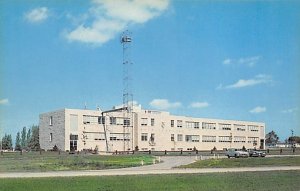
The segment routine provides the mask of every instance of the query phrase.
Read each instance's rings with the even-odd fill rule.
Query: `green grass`
[[[41,156],[38,152],[32,152],[30,153],[24,153],[21,155],[18,153],[5,153],[0,156],[0,172],[12,172],[35,171],[49,171],[72,170],[94,170],[114,168],[119,168],[137,166],[141,165],[141,161],[143,160],[145,165],[153,163],[153,157],[148,155],[125,155],[109,156],[105,156],[86,154],[79,154],[69,155],[68,153],[48,152],[43,152]]]
[[[218,159],[200,160],[195,162],[191,164],[185,165],[180,166],[179,168],[221,168],[242,167],[248,167],[269,166],[300,166],[300,157],[294,156],[296,157],[281,157],[261,158],[236,158],[226,159],[228,158],[222,159]]]
[[[184,190],[219,191],[235,191],[239,190],[248,191],[258,190],[263,191],[280,191],[284,190],[295,191],[300,191],[300,171],[275,171],[271,172],[250,172],[228,173],[191,174],[149,175],[119,176],[80,177],[75,177],[37,178],[0,179],[0,191],[25,191],[29,190],[50,191],[54,190],[59,191],[100,191],[123,190],[141,190],[145,191],[160,190],[165,190],[180,191]]]

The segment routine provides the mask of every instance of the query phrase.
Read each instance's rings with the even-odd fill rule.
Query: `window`
[[[175,141],[174,138],[174,134],[171,134],[171,141]]]
[[[237,143],[245,143],[246,141],[246,137],[242,136],[234,136],[234,142]]]
[[[147,118],[141,118],[141,125],[143,126],[147,126]]]
[[[130,119],[126,118],[128,119],[124,119],[124,125],[126,126],[130,126]]]
[[[83,115],[83,123],[86,124],[98,124],[99,122],[99,117],[97,116]]]
[[[151,118],[151,126],[154,126],[155,124],[155,122],[154,118]]]
[[[70,134],[70,140],[78,140],[78,135],[76,135]]]
[[[231,129],[231,124],[227,124],[219,123],[219,129],[221,130],[225,130],[226,132],[226,130],[230,131]]]
[[[53,124],[53,116],[50,116],[49,121],[49,125],[52,126]]]
[[[153,133],[151,133],[150,140],[152,142],[156,141],[155,140],[155,134]]]
[[[128,133],[123,134],[125,133],[111,133],[110,136],[110,140],[113,141],[122,141],[126,140],[124,141],[129,141],[130,139],[130,134]]]
[[[147,133],[142,133],[141,136],[141,141],[147,141],[148,135]]]
[[[216,123],[210,123],[202,122],[202,129],[216,129]]]
[[[182,128],[182,120],[177,120],[177,126],[178,128]]]
[[[186,124],[186,128],[194,128],[194,122],[188,122],[187,120]]]
[[[248,143],[250,143],[257,144],[259,139],[259,137],[248,137]]]
[[[174,127],[174,120],[171,120],[171,127]]]
[[[178,134],[177,137],[177,141],[183,141],[183,135],[182,134]]]
[[[111,125],[115,125],[116,123],[116,117],[110,117],[110,123]]]
[[[51,133],[50,132],[50,137],[49,141],[52,142],[53,138],[53,134]]]
[[[219,136],[219,142],[231,142],[231,137],[229,136]]]
[[[216,142],[216,136],[203,135],[202,138],[202,142]]]
[[[200,136],[198,135],[186,135],[185,138],[186,138],[186,142],[199,142],[200,138]]]
[[[116,125],[123,125],[124,119],[120,117],[117,117],[116,120]]]
[[[236,131],[246,131],[246,126],[244,125],[234,124],[234,127]]]
[[[258,127],[259,126],[253,125],[248,125],[248,130],[250,131],[257,132],[259,130]]]
[[[99,117],[98,118],[98,124],[105,124],[105,116],[101,116]]]
[[[199,129],[199,122],[195,122],[194,124],[194,128],[197,129]]]

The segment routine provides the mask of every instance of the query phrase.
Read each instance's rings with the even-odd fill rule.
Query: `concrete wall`
[[[61,109],[63,110],[57,110],[57,111],[40,114],[39,119],[39,140],[41,149],[50,150],[56,145],[59,149],[65,150],[65,132],[66,128],[65,123],[65,109]],[[52,118],[52,124],[50,124],[50,118]],[[52,134],[52,140],[50,140],[50,134]]]

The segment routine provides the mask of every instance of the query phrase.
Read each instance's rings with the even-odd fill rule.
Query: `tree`
[[[272,130],[272,131],[267,134],[266,134],[265,138],[266,140],[265,139],[266,144],[276,144],[279,140],[279,138],[276,133]]]
[[[5,135],[2,139],[2,149],[7,150],[12,150],[12,142],[11,135],[9,134],[5,134]]]
[[[26,132],[26,127],[23,127],[21,134],[21,148],[24,149],[26,148],[27,144],[26,145],[27,142],[26,137],[27,139]]]
[[[288,138],[288,142],[291,143],[300,143],[300,137],[298,136],[292,136]]]
[[[20,151],[22,148],[21,147],[21,143],[20,132],[18,132],[16,136],[15,149],[16,151]]]
[[[39,127],[34,125],[31,128],[31,137],[29,141],[28,142],[28,146],[30,150],[34,150],[36,151],[40,149],[39,138]]]
[[[31,128],[29,128],[27,132],[26,138],[26,142],[27,148],[29,143],[30,139],[31,141],[31,136],[32,132],[31,134]]]

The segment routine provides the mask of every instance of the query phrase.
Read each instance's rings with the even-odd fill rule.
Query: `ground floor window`
[[[77,147],[78,135],[72,135],[71,133],[70,138],[70,151],[76,151],[77,149]]]

